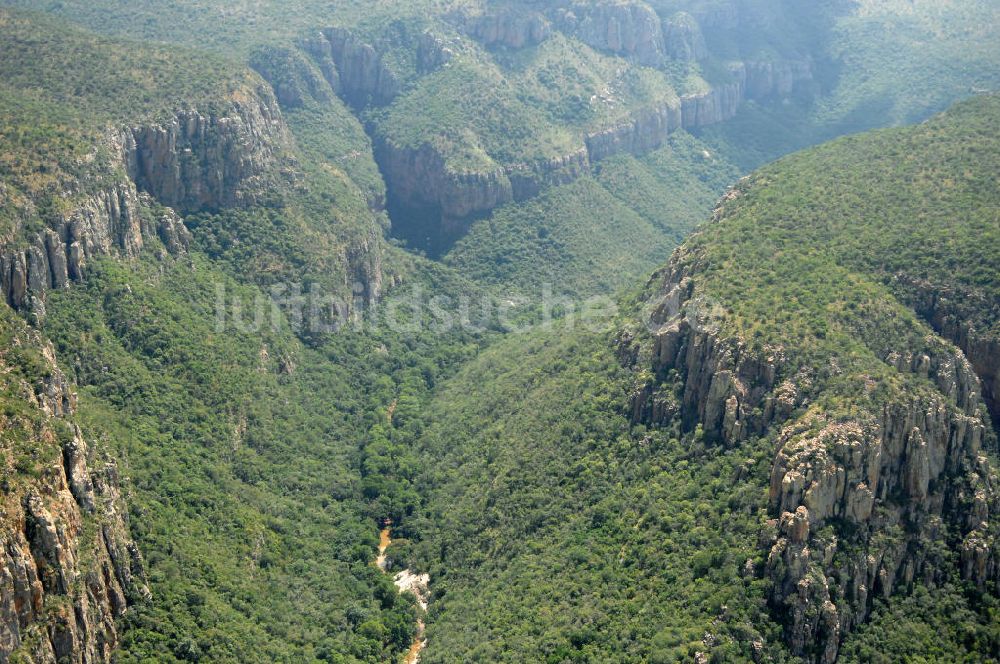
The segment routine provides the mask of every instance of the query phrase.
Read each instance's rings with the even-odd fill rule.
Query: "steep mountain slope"
[[[738,121],[706,129],[699,136],[745,168],[753,168],[799,148],[847,133],[883,126],[917,122],[948,107],[958,98],[998,89],[995,45],[1000,39],[1000,8],[987,0],[966,0],[942,3],[929,0],[876,1],[860,0],[855,2],[791,3],[782,3],[786,15],[800,17],[818,11],[824,18],[812,24],[819,26],[811,50],[821,94],[812,99],[789,99],[781,105],[749,103]],[[725,39],[727,32],[707,29],[705,34]],[[757,43],[764,46],[774,33],[765,29],[757,32],[768,36]],[[706,13],[718,16],[718,8],[704,2]],[[809,37],[810,33],[791,29],[785,35]]]
[[[0,661],[376,662],[398,660],[413,642],[423,611],[373,564],[379,527],[394,527],[388,563],[433,573],[426,661],[668,661],[706,651],[721,660],[754,656],[830,658],[842,642],[844,655],[867,659],[891,631],[890,655],[919,652],[940,612],[909,610],[925,596],[952,609],[939,647],[961,653],[996,652],[995,479],[984,454],[996,441],[979,401],[997,410],[996,102],[981,99],[917,130],[858,138],[791,159],[757,175],[643,292],[654,324],[620,322],[614,334],[592,330],[575,317],[545,332],[503,337],[505,307],[519,295],[605,296],[656,267],[746,165],[832,133],[914,117],[996,80],[995,9],[990,2],[818,3],[711,0],[272,2],[68,0],[46,3],[5,0],[0,11],[0,292],[8,305],[0,314],[0,503]],[[922,95],[885,63],[887,47],[924,77]],[[442,260],[432,262],[385,241],[387,233]]]
[[[5,439],[3,609],[0,661],[109,661],[117,644],[119,661],[254,661],[383,660],[408,647],[414,626],[413,606],[369,565],[377,518],[361,488],[360,456],[368,429],[394,395],[394,372],[417,361],[405,348],[383,358],[377,337],[343,338],[323,350],[307,348],[301,338],[321,344],[330,327],[381,290],[381,228],[365,201],[372,188],[316,165],[309,153],[299,153],[270,88],[256,75],[220,59],[96,37],[38,15],[2,10],[3,86],[3,244],[0,265],[5,306]],[[285,279],[320,294],[305,307],[286,290],[285,308],[276,308],[262,289]],[[12,310],[22,312],[37,330],[27,331]],[[304,321],[285,316],[305,309]]]
[[[269,80],[307,150],[313,138],[328,145],[326,165],[359,183],[374,210],[387,204],[393,218],[393,234],[436,257],[446,252],[475,222],[500,208],[531,199],[545,189],[596,174],[605,158],[626,154],[641,156],[665,145],[678,128],[701,133],[721,162],[749,168],[797,148],[850,131],[920,118],[965,94],[997,86],[996,8],[986,0],[941,3],[796,2],[672,0],[526,1],[432,0],[404,3],[317,2],[229,4],[211,0],[173,0],[156,4],[68,0],[45,8],[99,30],[203,47],[249,63]],[[359,124],[348,119],[343,98],[362,121],[386,183],[382,186]],[[690,199],[683,216],[701,217],[701,204]],[[568,250],[547,267],[558,270],[574,255]],[[685,226],[669,225],[667,239],[686,232]],[[646,194],[655,197],[665,185],[659,179]],[[574,214],[572,203],[556,214]]]
[[[467,234],[441,259],[444,264],[483,283],[495,284],[509,292],[525,294],[536,303],[546,288],[556,297],[610,295],[647,274],[646,267],[673,249],[714,204],[724,189],[738,176],[738,170],[712,154],[688,134],[682,131],[671,136],[666,146],[639,158],[622,154],[603,161],[592,176],[541,193],[536,199],[502,207],[485,219],[474,223]]]
[[[876,642],[882,658],[938,652],[960,661],[1000,654],[994,623],[1000,586],[995,512],[1000,506],[995,464],[996,432],[985,404],[991,404],[1000,240],[996,181],[1000,98],[970,100],[920,126],[851,137],[787,158],[744,179],[724,200],[713,220],[687,241],[648,286],[615,333],[596,334],[565,328],[519,340],[517,356],[509,341],[490,350],[448,382],[431,406],[423,439],[428,503],[412,526],[407,562],[430,570],[439,595],[431,605],[426,662],[484,658],[499,661],[671,661],[701,652],[720,662],[767,657],[833,662],[842,644],[847,658],[866,658]],[[898,618],[912,592],[953,607],[950,618],[915,611],[905,623],[913,639],[900,638]]]
[[[74,419],[77,409],[76,395],[55,362],[53,350],[8,309],[1,310],[0,395],[4,412],[0,415],[2,515],[0,539],[0,660],[18,649],[32,661],[107,661],[121,639],[119,617],[149,597],[141,555],[132,540],[120,482],[119,465],[107,449],[89,444]]]

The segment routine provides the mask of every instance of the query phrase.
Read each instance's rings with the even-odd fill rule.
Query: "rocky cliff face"
[[[735,117],[741,105],[748,100],[762,101],[774,97],[785,97],[792,93],[798,85],[813,80],[812,64],[807,61],[774,61],[770,62],[743,62],[731,64],[729,68],[732,81],[714,86],[709,92],[682,97],[682,125],[685,129],[702,127],[720,123]]]
[[[637,110],[615,124],[582,136],[580,149],[536,163],[503,163],[488,171],[454,171],[431,144],[403,148],[387,138],[376,139],[376,155],[389,191],[390,203],[401,215],[435,220],[431,224],[451,235],[461,232],[468,223],[502,205],[533,196],[546,186],[565,183],[590,172],[593,163],[620,153],[640,155],[662,146],[673,131],[707,126],[731,119],[745,100],[787,95],[802,81],[811,78],[811,65],[806,62],[733,63],[730,68],[730,80],[703,92]],[[677,13],[664,23],[648,4],[637,2],[562,3],[540,12],[492,12],[470,15],[459,12],[449,18],[459,29],[488,47],[522,48],[542,43],[555,28],[598,49],[618,54],[639,64],[662,67],[670,58],[688,61],[707,57],[707,49],[697,21],[689,13]],[[332,28],[316,32],[301,44],[331,87],[356,108],[390,104],[406,84],[386,61],[380,48],[393,48],[396,59],[412,60],[418,76],[442,66],[453,56],[450,47],[429,32],[395,35],[401,28],[389,26],[380,46],[365,41],[348,29]],[[292,62],[282,72],[273,72],[273,59],[260,58],[267,61],[258,68],[293,104],[309,90],[311,79]]]
[[[183,213],[254,204],[269,187],[276,185],[277,172],[291,139],[272,92],[261,85],[253,94],[239,93],[221,112],[205,113],[193,110],[180,112],[167,122],[138,125],[109,131],[101,146],[110,156],[110,171],[128,176],[106,178],[88,194],[84,183],[76,183],[68,211],[42,220],[47,228],[0,247],[0,292],[9,305],[43,315],[45,291],[62,288],[85,277],[87,263],[98,256],[113,255],[134,260],[150,240],[158,237],[173,255],[185,252],[191,237],[175,210]]]
[[[500,46],[517,49],[540,44],[550,36],[552,31],[551,24],[543,15],[533,12],[524,13],[508,11],[488,14],[463,21],[469,34],[488,47]]]
[[[636,111],[618,123],[582,137],[583,146],[574,152],[537,163],[502,165],[491,171],[458,172],[451,170],[438,152],[429,144],[414,148],[402,148],[383,140],[376,152],[386,183],[398,210],[419,210],[421,215],[439,216],[441,227],[451,234],[460,232],[471,220],[485,215],[500,205],[533,197],[544,187],[567,183],[590,172],[594,163],[618,154],[643,155],[664,145],[671,133],[680,128],[693,129],[723,122],[734,117],[747,98],[760,99],[790,93],[797,84],[812,77],[810,63],[781,62],[777,63],[736,63],[731,66],[731,82],[719,85],[704,93],[684,96],[678,101],[669,101]]]
[[[521,163],[499,166],[493,170],[480,172],[472,171],[462,172],[451,170],[441,155],[431,146],[426,144],[416,148],[399,147],[388,141],[383,141],[376,152],[393,199],[407,208],[429,210],[440,217],[442,230],[448,233],[461,230],[468,221],[509,202],[524,200],[537,194],[542,188],[571,182],[589,171],[590,163],[586,150],[582,148],[567,155],[533,163]]]
[[[426,144],[416,148],[401,147],[384,140],[378,147],[376,153],[389,189],[391,199],[412,209],[429,209],[441,218],[443,226],[447,227],[477,214],[483,213],[513,200],[513,188],[509,178],[501,167],[487,172],[456,172],[449,169],[444,159],[433,146]]]
[[[722,335],[724,311],[697,292],[697,269],[681,249],[655,280],[660,285],[650,305],[649,335],[626,332],[618,340],[623,363],[646,370],[649,377],[634,393],[630,407],[634,421],[658,427],[679,419],[687,430],[702,426],[706,438],[731,447],[757,434],[775,436],[778,451],[772,465],[769,497],[772,518],[762,529],[760,544],[767,557],[759,573],[772,581],[771,607],[786,627],[786,638],[794,653],[812,662],[835,662],[842,636],[868,617],[876,598],[907,591],[916,580],[930,585],[942,581],[958,560],[958,574],[983,590],[1000,591],[1000,546],[988,516],[1000,508],[1000,484],[982,449],[993,433],[981,406],[982,383],[963,353],[940,340],[917,352],[905,348],[886,350],[881,359],[899,372],[925,378],[933,388],[889,399],[876,407],[860,407],[849,420],[828,416],[813,400],[823,388],[814,368],[806,367],[789,374],[791,363],[781,348],[753,350],[741,339]]]
[[[701,60],[708,56],[708,49],[700,27],[696,19],[686,12],[677,12],[663,26],[664,41],[667,53],[673,59],[687,62]]]
[[[262,47],[251,55],[250,66],[269,82],[281,107],[288,109],[301,108],[309,98],[321,102],[330,102],[339,89],[339,76],[332,61],[324,59],[325,73],[307,59],[300,50],[292,48]]]
[[[664,144],[671,133],[682,127],[682,107],[676,103],[666,102],[656,107],[639,111],[625,121],[601,131],[589,134],[585,139],[588,155],[591,162],[596,162],[614,155],[625,153],[639,155],[656,149]]]
[[[304,46],[318,62],[332,88],[340,93],[345,100],[357,108],[370,104],[381,105],[389,103],[400,91],[401,83],[373,46],[365,42],[348,30],[334,27],[321,30],[304,42]]]
[[[250,204],[264,187],[266,177],[278,162],[282,148],[288,145],[289,139],[276,99],[270,89],[262,85],[253,94],[233,99],[226,112],[205,114],[195,110],[180,112],[168,122],[161,124],[144,124],[125,131],[120,140],[122,158],[128,174],[140,190],[148,192],[160,203],[183,213]]]
[[[176,255],[186,251],[190,242],[190,234],[179,217],[169,208],[154,216],[150,210],[153,202],[147,194],[139,193],[132,183],[124,182],[86,198],[75,209],[49,224],[49,228],[30,237],[26,247],[7,247],[0,254],[0,292],[11,307],[29,311],[38,316],[44,315],[44,296],[48,290],[59,289],[84,278],[88,261],[103,255],[119,255],[128,259],[135,258],[150,238],[159,237],[170,252]]]
[[[614,2],[610,3],[577,3],[556,12],[556,23],[562,31],[575,36],[588,45],[599,50],[607,51],[633,60],[639,64],[649,66],[659,66],[664,63],[666,55],[663,30],[659,16],[651,7],[641,2]]]
[[[43,348],[42,356],[50,374],[34,384],[11,384],[10,366],[4,366],[7,395],[18,394],[39,416],[32,423],[16,415],[3,415],[3,428],[8,435],[27,437],[32,450],[34,470],[24,473],[24,462],[2,454],[4,491],[0,529],[0,662],[8,662],[15,653],[21,661],[43,663],[67,662],[85,664],[111,661],[119,637],[116,622],[131,606],[148,598],[141,556],[129,535],[126,509],[121,495],[116,465],[86,443],[79,429],[65,421],[74,411],[75,398],[54,361],[51,347],[44,347],[37,335],[23,328],[17,336],[18,343]]]
[[[992,321],[1000,320],[1000,303],[988,301],[983,295],[959,291],[900,274],[893,278],[894,287],[903,299],[942,336],[948,339],[962,350],[982,382],[982,397],[990,411],[994,425],[1000,429],[1000,338],[989,331]]]

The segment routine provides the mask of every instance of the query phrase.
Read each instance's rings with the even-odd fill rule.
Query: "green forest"
[[[0,664],[148,662],[402,664],[455,662],[660,663],[992,662],[1000,658],[1000,483],[997,475],[1000,398],[1000,10],[987,0],[880,2],[724,0],[475,0],[224,2],[217,0],[0,2],[0,519]]]

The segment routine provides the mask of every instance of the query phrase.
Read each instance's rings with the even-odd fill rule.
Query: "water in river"
[[[393,580],[400,593],[412,593],[416,598],[422,610],[426,612],[429,593],[428,587],[430,579],[428,574],[416,574],[407,569],[396,574]],[[418,664],[421,652],[426,646],[427,641],[424,637],[425,625],[421,617],[417,619],[417,632],[404,660],[404,664]],[[387,526],[381,530],[377,557],[375,563],[382,571],[386,572],[387,562],[386,552],[391,543],[391,527]]]

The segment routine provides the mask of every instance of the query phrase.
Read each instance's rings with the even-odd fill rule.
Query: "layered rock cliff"
[[[536,195],[544,187],[568,183],[589,172],[590,162],[587,151],[583,148],[567,155],[539,161],[500,165],[489,171],[457,171],[450,168],[446,161],[433,146],[426,144],[416,148],[398,147],[390,141],[383,141],[377,148],[377,157],[389,187],[392,199],[407,209],[423,210],[440,219],[440,229],[449,234],[460,231],[468,221],[509,202],[524,200]]]
[[[500,46],[515,49],[538,45],[547,39],[552,33],[551,22],[540,13],[531,12],[502,11],[487,14],[463,21],[469,34],[488,47]]]
[[[916,581],[933,586],[955,573],[983,591],[1000,592],[1000,543],[988,517],[1000,508],[1000,483],[984,452],[985,443],[996,440],[981,402],[983,384],[962,351],[939,339],[927,338],[920,348],[873,346],[882,361],[903,376],[917,376],[916,386],[849,410],[850,416],[828,412],[823,399],[831,369],[795,362],[786,346],[755,348],[741,338],[725,333],[725,308],[698,290],[698,261],[681,248],[668,267],[654,277],[655,293],[648,306],[648,330],[623,332],[618,341],[621,359],[644,375],[629,404],[633,421],[661,427],[679,420],[686,431],[701,427],[706,440],[733,447],[757,435],[774,438],[777,451],[770,473],[769,506],[773,518],[763,526],[759,543],[765,560],[755,572],[771,581],[770,606],[786,629],[786,640],[793,653],[815,662],[835,662],[842,637],[868,618],[876,598],[910,590]]]
[[[670,135],[682,126],[682,106],[676,103],[665,102],[657,107],[638,111],[623,122],[603,130],[589,134],[585,139],[588,156],[592,163],[622,153],[640,155],[662,146]]]
[[[152,200],[147,194],[139,193],[132,182],[123,182],[87,197],[68,213],[50,222],[44,231],[27,238],[26,245],[5,247],[0,254],[0,292],[10,306],[40,315],[44,315],[44,297],[47,290],[63,288],[85,278],[87,262],[99,256],[118,255],[128,259],[136,258],[148,240],[157,236],[169,251],[176,255],[187,251],[191,235],[178,215],[168,208],[154,214]]]
[[[594,163],[618,154],[643,155],[664,145],[671,134],[681,128],[690,130],[721,123],[733,118],[747,99],[761,100],[788,95],[800,84],[813,78],[809,62],[763,62],[759,63],[735,63],[730,66],[730,82],[718,84],[706,91],[636,109],[614,124],[581,136],[581,148],[561,156],[532,163],[499,164],[491,171],[454,171],[436,149],[428,143],[414,147],[398,147],[389,139],[382,139],[375,152],[391,196],[398,209],[439,216],[441,226],[454,231],[501,205],[533,196],[545,186],[565,183],[590,172]]]
[[[673,59],[687,62],[701,60],[709,56],[708,49],[700,27],[696,19],[686,12],[678,12],[668,19],[663,26],[664,41],[667,53]]]
[[[896,274],[892,283],[903,299],[942,336],[948,339],[962,350],[982,382],[982,397],[989,409],[994,423],[1000,423],[1000,338],[991,328],[1000,317],[1000,303],[990,301],[983,294],[966,292],[902,274]]]
[[[484,216],[501,205],[530,198],[547,186],[564,184],[591,172],[593,164],[618,154],[643,155],[664,145],[671,134],[679,129],[695,129],[731,120],[746,100],[788,95],[799,83],[812,79],[811,67],[808,62],[769,62],[765,63],[736,63],[730,66],[730,82],[717,85],[702,93],[688,95],[634,111],[621,120],[605,128],[583,135],[581,148],[565,155],[530,163],[499,164],[491,171],[455,171],[430,143],[408,148],[399,146],[384,138],[377,147],[376,155],[392,199],[401,216],[416,214],[439,218],[439,226],[449,234],[459,233],[473,219]]]
[[[302,49],[312,57],[332,89],[351,105],[358,109],[389,104],[402,90],[411,76],[430,73],[447,63],[454,54],[441,38],[426,30],[413,32],[401,23],[393,23],[386,28],[384,39],[388,44],[373,45],[350,29],[339,27],[331,27],[317,31],[300,42]]]
[[[591,171],[591,164],[620,153],[640,155],[663,146],[673,130],[704,127],[731,119],[745,100],[784,96],[812,75],[809,62],[732,62],[725,80],[702,92],[634,109],[626,117],[580,136],[580,148],[545,160],[496,164],[492,169],[464,170],[454,168],[432,144],[404,145],[390,136],[373,136],[378,161],[389,192],[390,203],[402,217],[428,219],[444,234],[459,234],[468,223],[502,205],[533,196],[547,185],[565,183]],[[562,3],[535,11],[500,10],[449,15],[448,21],[484,46],[518,49],[539,45],[556,30],[575,37],[594,48],[619,55],[641,65],[660,67],[672,60],[693,61],[709,56],[697,19],[681,11],[664,21],[644,2],[603,2],[599,3]],[[375,39],[346,28],[327,28],[308,36],[301,44],[333,90],[357,109],[389,105],[420,76],[446,65],[453,55],[451,47],[427,29],[414,31],[390,22]],[[259,69],[293,106],[310,91],[314,80],[285,54],[257,55]],[[284,71],[275,71],[278,61],[285,63]]]
[[[282,168],[295,163],[290,156],[291,139],[274,95],[262,85],[254,95],[240,95],[219,112],[181,111],[168,121],[109,130],[96,151],[108,155],[107,174],[93,177],[96,183],[75,182],[59,207],[32,201],[24,211],[25,218],[41,217],[25,229],[43,226],[42,231],[22,231],[0,248],[0,292],[9,306],[43,317],[45,293],[85,279],[88,263],[98,257],[112,255],[128,260],[135,259],[156,238],[173,256],[185,253],[192,239],[180,214],[266,204],[265,197],[280,194],[286,183]],[[343,271],[347,282],[357,279],[373,297],[382,292],[381,230],[373,223],[371,228],[345,248]],[[43,210],[60,208],[66,211],[55,213]]]
[[[564,33],[573,35],[594,48],[628,58],[642,65],[657,67],[666,61],[666,49],[662,24],[656,12],[643,2],[604,2],[599,3],[576,3],[556,11],[556,23]]]
[[[5,439],[17,441],[2,452],[3,494],[0,528],[0,662],[17,661],[41,663],[71,662],[75,664],[110,662],[119,638],[117,622],[132,606],[149,598],[140,554],[129,535],[127,514],[120,488],[116,464],[88,443],[71,421],[76,399],[55,363],[51,347],[45,346],[38,336],[15,321],[14,344],[39,349],[38,360],[47,375],[37,377],[33,384],[24,368],[3,357],[3,388],[6,402],[21,401],[27,410],[8,408],[2,422]]]
[[[283,108],[290,109],[301,108],[309,98],[321,102],[331,101],[340,88],[338,73],[328,54],[319,61],[325,65],[322,71],[308,59],[302,51],[292,48],[262,47],[252,54],[249,63],[251,67],[270,83],[279,103]]]
[[[372,45],[368,44],[348,30],[336,27],[321,30],[304,42],[304,46],[319,63],[330,85],[344,97],[346,101],[357,107],[362,107],[370,103],[382,105],[390,102],[400,91],[401,83]]]
[[[249,205],[262,192],[267,177],[279,162],[281,152],[290,142],[275,96],[269,88],[261,85],[252,94],[236,96],[222,113],[204,113],[194,110],[178,112],[169,122],[135,126],[124,132],[120,140],[122,160],[130,177],[140,190],[150,193],[161,204],[183,213]]]

